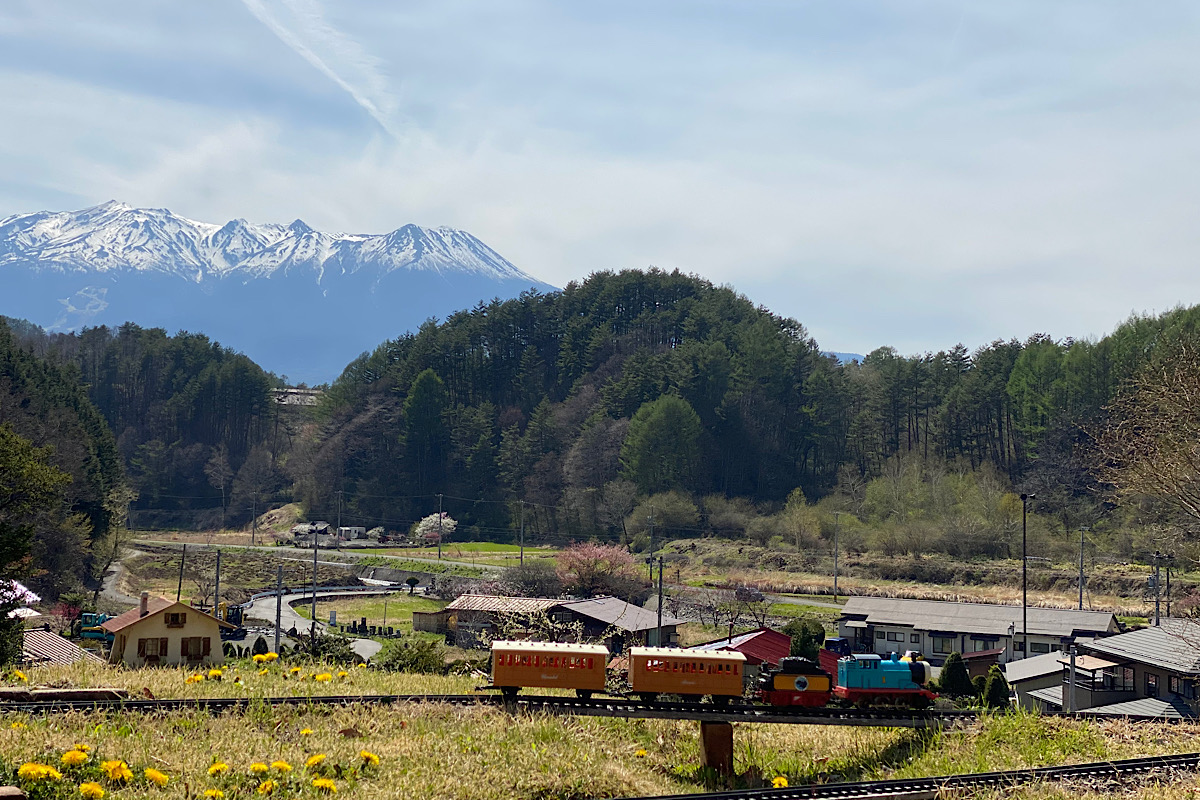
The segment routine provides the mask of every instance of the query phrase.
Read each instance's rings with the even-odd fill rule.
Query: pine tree
[[[975,694],[974,688],[965,663],[960,654],[955,652],[950,654],[943,666],[939,680],[939,688],[942,693],[954,698],[966,697]]]
[[[984,690],[982,696],[983,705],[988,708],[997,709],[1008,709],[1010,705],[1010,688],[1003,672],[998,664],[993,664],[989,669]]]

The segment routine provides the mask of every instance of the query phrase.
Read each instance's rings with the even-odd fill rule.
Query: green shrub
[[[824,641],[825,635],[824,626],[817,620],[807,617],[799,617],[789,621],[781,631],[791,637],[790,656],[799,656],[816,661],[818,652]]]
[[[965,663],[959,653],[955,652],[950,654],[942,668],[938,684],[941,693],[953,698],[967,697],[976,694]]]
[[[993,709],[1010,709],[1010,687],[999,665],[993,664],[989,670],[981,697],[984,706]]]
[[[392,671],[431,674],[442,674],[445,670],[444,647],[437,641],[413,635],[387,641],[379,654],[374,658],[373,663],[380,668]]]
[[[259,636],[255,641],[251,649],[251,655],[262,655],[269,652],[269,645],[267,644],[267,640],[265,636]]]

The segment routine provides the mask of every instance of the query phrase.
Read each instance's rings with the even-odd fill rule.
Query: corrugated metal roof
[[[1056,652],[1008,662],[1003,666],[1007,680],[1010,684],[1054,674],[1061,673],[1063,665],[1059,662],[1060,654]]]
[[[22,653],[22,659],[25,663],[37,665],[42,664],[59,664],[66,665],[75,663],[81,660],[104,663],[103,659],[90,652],[83,649],[54,632],[42,629],[24,630],[24,641]]]
[[[1087,644],[1087,649],[1106,656],[1143,663],[1181,673],[1200,674],[1200,624],[1183,620],[1169,619],[1163,621],[1160,627],[1150,627],[1093,641]]]
[[[1061,707],[1062,703],[1062,684],[1034,690],[1027,692],[1029,696],[1048,703],[1055,706]]]
[[[850,597],[843,609],[843,616],[864,618],[868,624],[906,626],[921,630],[1007,636],[1011,626],[1019,634],[1022,623],[1022,608],[1018,606],[867,597]],[[1031,607],[1027,610],[1029,634],[1068,637],[1081,633],[1100,633],[1117,630],[1115,617],[1112,613]]]
[[[1117,663],[1105,660],[1094,656],[1086,655],[1077,655],[1075,660],[1077,669],[1092,672],[1103,669],[1118,666]],[[1070,656],[1059,656],[1059,663],[1069,668],[1070,662]]]
[[[791,637],[778,631],[764,627],[729,638],[725,638],[694,646],[689,649],[704,651],[731,650],[742,653],[753,663],[766,663],[776,666],[782,658],[790,655]]]
[[[1148,697],[1081,710],[1080,714],[1102,716],[1136,716],[1178,719],[1189,719],[1196,718],[1196,713],[1180,698],[1161,699]]]
[[[498,613],[520,613],[527,614],[544,612],[549,609],[564,604],[563,600],[548,598],[534,598],[476,595],[466,594],[460,596],[445,607],[447,611],[472,611]]]
[[[605,623],[629,632],[637,632],[655,629],[658,624],[657,611],[651,611],[624,601],[614,597],[601,597],[586,600],[563,602],[562,606],[581,616]],[[662,623],[665,626],[676,626],[686,622],[663,612]]]

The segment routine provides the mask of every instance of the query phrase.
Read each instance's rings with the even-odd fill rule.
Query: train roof
[[[492,643],[492,651],[552,651],[591,655],[603,655],[606,659],[609,654],[607,647],[600,645],[594,645],[571,643],[499,640]]]
[[[679,658],[693,660],[699,659],[724,661],[745,662],[746,658],[743,653],[732,651],[698,651],[687,649],[660,647],[645,647],[640,646],[629,648],[629,656],[639,655],[666,658]]]

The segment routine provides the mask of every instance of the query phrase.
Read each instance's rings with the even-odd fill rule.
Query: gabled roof
[[[1096,640],[1087,644],[1087,650],[1112,658],[1138,662],[1176,672],[1190,674],[1200,674],[1200,623],[1166,618],[1158,628],[1153,626],[1119,635]]]
[[[532,598],[465,594],[460,596],[446,606],[445,611],[473,611],[499,613],[536,614],[564,604],[564,600],[549,598]]]
[[[1194,719],[1197,715],[1183,700],[1177,697],[1166,699],[1146,697],[1082,710],[1080,715],[1113,716],[1148,717],[1170,719]]]
[[[187,612],[202,615],[208,617],[216,622],[221,626],[232,630],[236,627],[213,616],[182,602],[159,597],[150,597],[147,603],[147,612],[144,616],[140,612],[140,605],[102,623],[100,627],[106,631],[114,634],[127,627],[164,611],[175,606],[179,606],[187,610]]]
[[[1052,675],[1062,674],[1063,666],[1060,660],[1061,656],[1059,652],[1055,652],[1009,662],[1003,665],[1006,679],[1011,684]]]
[[[610,596],[577,601],[560,602],[562,607],[568,609],[574,613],[630,632],[637,632],[655,629],[658,625],[658,611],[651,611]],[[686,622],[663,612],[662,619],[662,626],[677,626]]]
[[[790,653],[791,638],[785,634],[763,626],[756,630],[736,635],[732,639],[728,637],[694,646],[688,649],[703,651],[736,651],[744,654],[749,662],[755,664],[767,663],[774,666]]]
[[[1007,636],[1011,626],[1019,635],[1022,623],[1022,608],[1018,606],[867,597],[850,597],[843,609],[843,619],[863,619],[870,624],[905,626],[925,631]],[[1030,634],[1063,637],[1097,633],[1115,632],[1117,628],[1115,616],[1109,612],[1085,611],[1029,607],[1027,613]]]
[[[104,663],[103,659],[90,652],[79,647],[53,631],[42,629],[29,629],[24,632],[24,640],[22,650],[22,661],[33,665],[50,664],[68,665],[84,660],[100,663]]]

